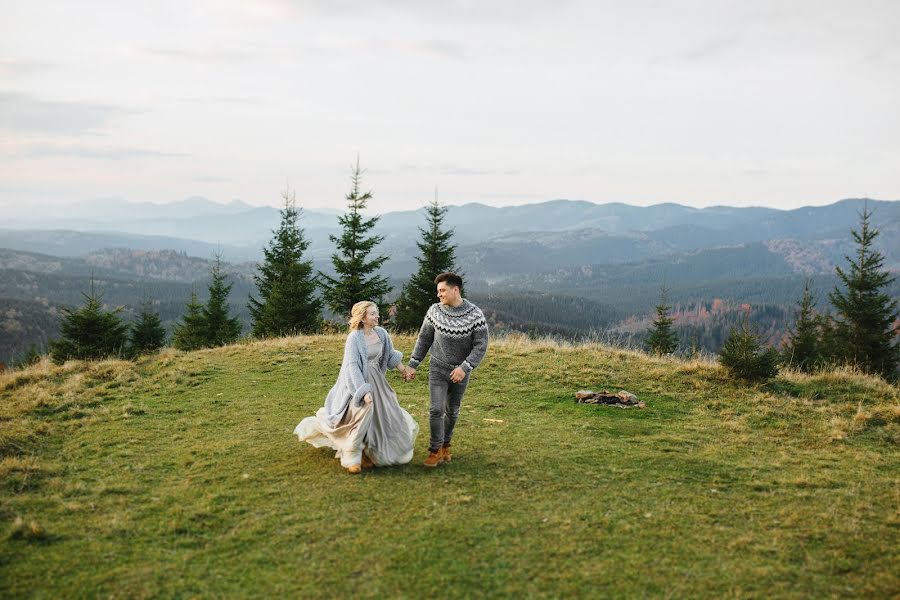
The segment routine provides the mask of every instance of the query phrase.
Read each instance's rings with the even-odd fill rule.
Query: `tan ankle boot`
[[[430,451],[429,455],[423,464],[426,467],[432,468],[438,466],[442,461],[442,453],[440,448],[436,451]]]
[[[347,468],[347,472],[351,474],[358,474],[360,473],[362,469],[360,464],[355,464],[348,467]]]
[[[440,451],[441,453],[441,462],[446,463],[450,463],[452,459],[451,449],[449,445],[442,447]]]

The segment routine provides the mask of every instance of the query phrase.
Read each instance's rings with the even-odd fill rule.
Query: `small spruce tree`
[[[95,292],[94,281],[92,277],[90,294],[81,293],[85,299],[85,304],[77,310],[63,309],[63,319],[61,325],[61,338],[50,343],[50,352],[54,361],[60,364],[70,359],[88,360],[123,355],[126,349],[127,337],[127,328],[119,316],[120,308],[111,311],[103,310],[102,296]]]
[[[346,197],[349,211],[338,219],[343,229],[341,236],[330,236],[330,240],[336,244],[337,252],[331,256],[336,276],[332,277],[324,273],[320,273],[320,284],[322,288],[324,301],[333,312],[342,317],[349,316],[350,310],[354,303],[363,300],[370,300],[377,303],[384,314],[384,297],[391,289],[387,278],[377,273],[388,257],[380,256],[370,259],[369,256],[377,245],[383,241],[383,236],[367,236],[380,217],[364,218],[362,213],[372,196],[371,192],[360,193],[362,171],[357,157],[356,165],[352,167],[351,182],[351,190]]]
[[[41,360],[42,355],[38,345],[33,343],[29,345],[29,346],[20,362],[21,366],[28,366],[36,364]]]
[[[165,345],[166,332],[158,314],[153,310],[150,302],[144,302],[137,320],[132,324],[129,334],[129,354],[133,356],[155,352]]]
[[[251,296],[248,305],[253,320],[251,333],[258,337],[275,337],[298,333],[315,332],[321,325],[322,300],[316,296],[317,284],[311,260],[304,260],[303,256],[310,243],[304,236],[304,231],[298,225],[301,210],[296,207],[295,194],[287,188],[282,194],[284,205],[281,211],[281,223],[268,247],[264,248],[264,262],[258,266],[259,273],[253,276],[259,292],[259,300]]]
[[[795,367],[804,372],[810,372],[822,364],[822,354],[820,350],[821,338],[821,320],[815,313],[815,299],[810,289],[810,283],[807,279],[802,298],[799,303],[796,323],[790,332],[782,353],[784,362]]]
[[[228,296],[234,284],[226,283],[228,275],[221,270],[221,255],[217,253],[211,269],[211,281],[208,288],[209,298],[206,304],[201,311],[205,325],[206,337],[206,346],[214,347],[232,343],[237,340],[241,332],[240,320],[236,317],[231,317],[229,313]]]
[[[695,359],[699,357],[701,353],[699,334],[696,329],[691,332],[690,338],[690,345],[689,354],[690,358]]]
[[[885,293],[884,289],[896,279],[884,267],[884,256],[872,247],[879,233],[870,223],[871,213],[866,206],[860,216],[860,231],[850,230],[858,248],[855,258],[844,256],[849,264],[849,273],[838,266],[835,271],[847,290],[843,291],[836,287],[828,296],[837,313],[835,326],[845,359],[856,364],[865,371],[879,374],[889,380],[896,380],[898,363],[900,359],[900,346],[897,342],[898,331],[898,302]]]
[[[745,380],[767,380],[778,374],[779,353],[772,347],[764,348],[759,336],[751,329],[746,316],[740,328],[733,328],[726,339],[720,352],[719,362],[728,369],[733,376]]]
[[[173,332],[172,343],[177,350],[190,351],[207,347],[207,337],[206,322],[203,313],[203,306],[198,300],[196,292],[192,287],[191,299],[187,306],[187,313],[183,315],[181,321],[176,324]]]
[[[455,258],[455,246],[449,243],[454,231],[444,229],[442,225],[448,208],[440,205],[436,197],[425,209],[427,221],[426,228],[420,227],[421,240],[416,243],[420,253],[417,257],[418,269],[404,286],[397,303],[397,312],[394,325],[400,331],[413,331],[419,328],[426,312],[431,305],[436,302],[436,286],[433,279],[440,273],[454,270]]]
[[[673,328],[674,319],[668,314],[672,307],[667,302],[667,296],[668,292],[667,288],[663,285],[660,296],[660,302],[656,307],[657,316],[653,323],[650,333],[645,343],[648,350],[652,353],[660,355],[672,354],[677,349],[678,343],[678,337]]]

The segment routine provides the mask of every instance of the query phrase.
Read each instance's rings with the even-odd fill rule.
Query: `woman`
[[[394,349],[389,334],[378,325],[379,315],[377,306],[371,301],[362,301],[355,304],[351,310],[350,331],[345,344],[344,355],[338,379],[315,416],[303,419],[294,430],[299,439],[316,447],[329,446],[337,451],[336,456],[350,473],[359,473],[362,468],[408,463],[412,459],[414,442],[418,431],[418,423],[399,405],[396,394],[384,377],[387,369],[396,367],[405,378],[408,369],[402,365],[402,354]]]

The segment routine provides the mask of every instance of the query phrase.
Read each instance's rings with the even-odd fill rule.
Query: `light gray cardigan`
[[[324,406],[329,423],[333,427],[339,423],[350,402],[360,405],[365,394],[372,391],[372,386],[367,380],[367,346],[362,328],[350,333],[346,340],[343,359],[337,381],[326,397]],[[391,339],[386,330],[376,326],[374,330],[382,342],[382,353],[379,359],[378,366],[382,373],[401,364],[404,355],[393,348]]]

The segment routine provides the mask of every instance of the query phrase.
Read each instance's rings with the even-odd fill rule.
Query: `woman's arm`
[[[348,337],[345,346],[343,369],[346,373],[353,396],[352,399],[354,402],[361,403],[365,394],[371,392],[371,385],[366,382],[364,374],[362,370],[363,366],[359,363],[357,345],[355,336],[352,332]]]
[[[397,368],[403,373],[402,364],[403,354],[394,348],[390,334],[382,328],[384,335],[384,347],[383,351],[387,354],[387,369]]]

